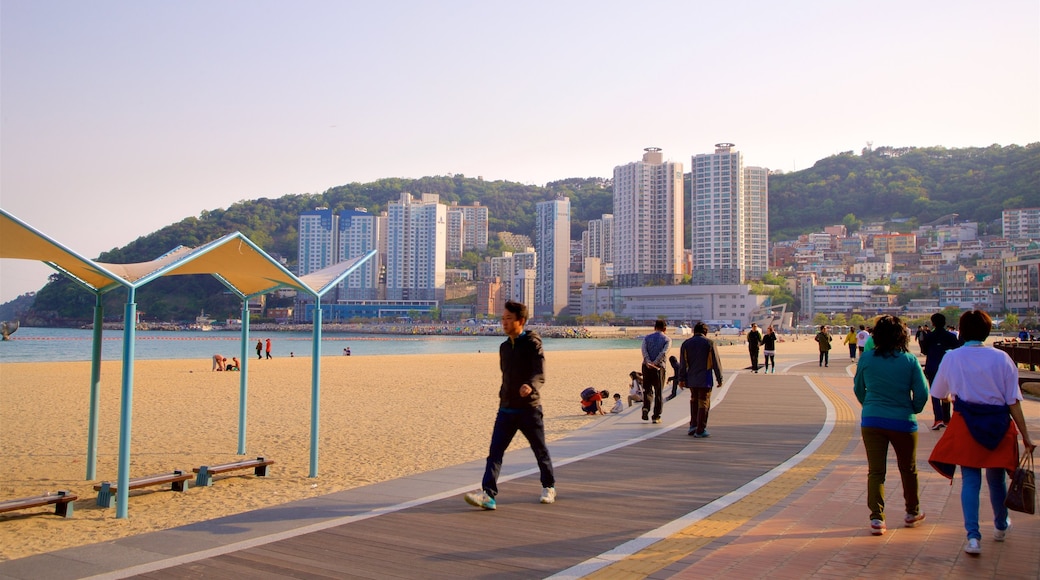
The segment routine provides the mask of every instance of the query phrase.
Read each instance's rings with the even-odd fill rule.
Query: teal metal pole
[[[243,297],[242,324],[240,352],[240,402],[238,447],[237,452],[240,456],[245,454],[247,422],[248,366],[250,357],[247,355],[249,347],[249,318],[248,297]]]
[[[100,374],[103,315],[103,302],[101,293],[95,293],[96,299],[94,314],[92,346],[91,370],[90,405],[88,424],[88,447],[87,452],[86,479],[91,480],[96,479],[96,467],[100,397]]]
[[[322,314],[320,304],[320,297],[316,297],[313,320],[312,359],[312,388],[310,470],[309,477],[313,478],[318,476],[319,415],[320,401],[320,363]]]
[[[120,427],[116,506],[117,510],[116,517],[123,519],[128,518],[128,504],[130,465],[131,426],[132,414],[133,376],[135,351],[136,317],[135,288],[129,287],[124,317],[122,385],[120,412]]]

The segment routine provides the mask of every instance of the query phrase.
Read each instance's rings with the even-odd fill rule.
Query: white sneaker
[[[539,501],[543,504],[551,504],[555,502],[556,498],[556,491],[554,487],[546,487],[542,489],[542,493]]]
[[[981,550],[980,543],[978,539],[970,538],[967,542],[964,549],[965,553],[970,554],[980,554]]]
[[[1007,529],[1003,530],[996,529],[994,533],[994,541],[1001,542],[1005,541],[1007,534],[1012,528],[1012,523],[1009,518],[1007,521]]]

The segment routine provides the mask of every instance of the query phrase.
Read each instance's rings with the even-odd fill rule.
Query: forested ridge
[[[771,239],[782,240],[840,222],[850,214],[863,222],[904,216],[924,223],[955,212],[961,220],[977,220],[983,225],[998,219],[1004,208],[1040,207],[1040,142],[1024,146],[948,149],[940,147],[916,148],[881,147],[856,154],[848,152],[825,158],[806,170],[769,176],[769,207]],[[569,178],[539,186],[450,175],[415,179],[393,178],[338,186],[317,194],[297,194],[241,201],[225,209],[204,210],[198,217],[189,217],[99,256],[100,261],[118,263],[152,260],[179,245],[194,247],[239,230],[270,254],[284,258],[291,270],[296,265],[298,214],[325,206],[335,211],[364,208],[373,213],[384,210],[403,193],[438,193],[442,202],[469,206],[477,202],[488,207],[491,236],[503,230],[532,236],[536,203],[563,195],[570,199],[572,211],[572,239],[579,239],[588,222],[612,211],[612,187],[608,178]],[[163,278],[137,292],[138,306],[148,320],[190,320],[203,309],[219,318],[241,308],[217,280],[203,276]],[[38,294],[30,316],[35,323],[86,321],[91,317],[94,298],[57,274]],[[107,311],[119,314],[124,295],[106,297]]]

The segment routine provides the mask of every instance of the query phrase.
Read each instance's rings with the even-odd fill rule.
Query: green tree
[[[844,326],[848,325],[845,313],[836,313],[831,319],[831,324],[838,326]]]
[[[1016,314],[1012,313],[1007,313],[1004,319],[1000,326],[1001,330],[1008,332],[1015,332],[1019,327],[1019,318]]]
[[[866,321],[864,317],[858,313],[852,315],[849,320],[849,324],[857,328],[861,325],[865,325]]]
[[[827,315],[823,313],[816,313],[813,318],[813,325],[818,326],[825,325],[831,323]]]

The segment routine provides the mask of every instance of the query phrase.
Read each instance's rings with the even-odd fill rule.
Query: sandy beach
[[[265,456],[276,461],[266,479],[241,471],[219,478],[213,486],[174,493],[166,486],[130,492],[128,519],[117,519],[115,508],[97,508],[93,484],[117,478],[121,362],[103,363],[97,478],[85,481],[90,364],[86,362],[0,364],[0,499],[13,499],[64,489],[79,495],[73,519],[56,517],[51,506],[0,514],[0,561],[178,526],[485,458],[501,380],[497,352],[451,355],[325,357],[322,362],[319,475],[309,478],[310,456],[311,360],[303,357],[250,361],[247,456]],[[209,360],[137,361],[134,383],[131,478],[243,459],[237,454],[239,373],[212,372]],[[626,394],[629,373],[640,365],[639,341],[633,341],[633,350],[547,351],[547,383],[542,395],[548,438],[550,442],[601,418],[581,414],[577,395],[586,385]],[[810,336],[778,345],[777,362],[814,359],[817,347]],[[722,347],[724,372],[734,372],[748,366],[746,346]],[[848,364],[847,348],[832,350],[832,364]],[[672,354],[677,354],[682,338],[674,336]],[[520,435],[513,446],[527,446]]]

